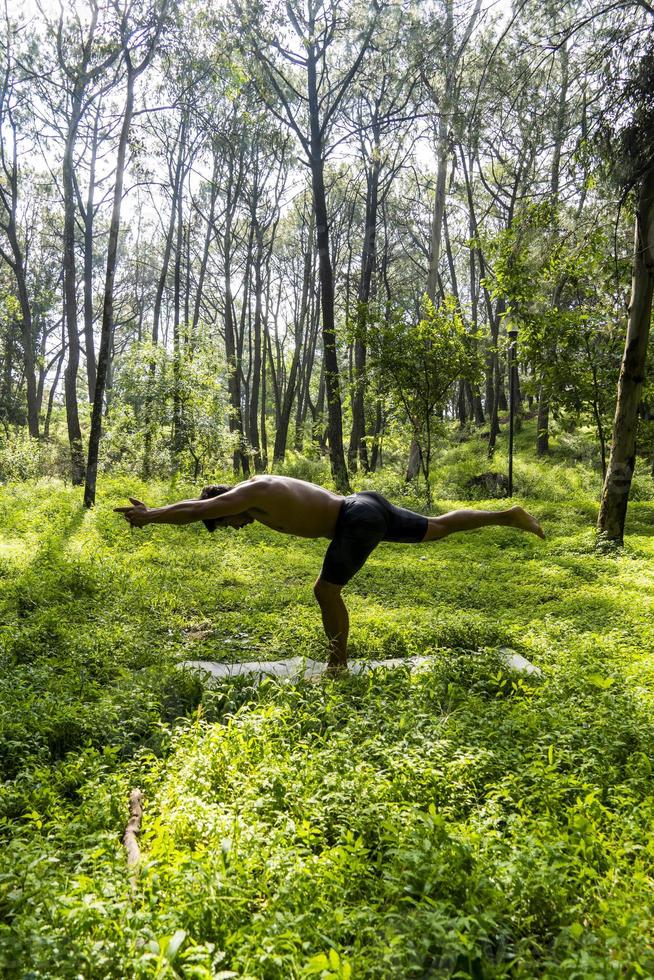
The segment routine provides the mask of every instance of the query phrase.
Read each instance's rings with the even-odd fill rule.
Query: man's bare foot
[[[512,519],[512,525],[519,529],[530,532],[544,540],[545,536],[541,526],[537,520],[520,506],[517,505],[509,509]]]

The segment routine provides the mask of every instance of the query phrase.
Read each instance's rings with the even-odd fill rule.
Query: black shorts
[[[363,491],[347,497],[343,501],[332,540],[326,552],[320,578],[330,584],[345,585],[363,565],[376,546],[382,541],[410,543],[419,543],[424,539],[428,525],[427,518],[411,511],[391,505],[381,494],[371,491]]]

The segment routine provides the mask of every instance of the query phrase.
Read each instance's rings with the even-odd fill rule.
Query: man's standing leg
[[[314,586],[314,594],[319,604],[321,610],[323,626],[329,642],[329,650],[328,671],[336,673],[347,666],[347,647],[349,628],[349,616],[341,595],[342,586],[330,583],[319,577]]]

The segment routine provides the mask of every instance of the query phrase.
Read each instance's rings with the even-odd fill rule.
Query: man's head
[[[213,532],[216,528],[223,527],[231,527],[238,528],[248,524],[253,523],[253,519],[246,513],[243,514],[231,515],[224,517],[205,520],[203,521],[208,531]],[[199,499],[203,500],[219,496],[234,488],[228,485],[207,485],[202,490]]]

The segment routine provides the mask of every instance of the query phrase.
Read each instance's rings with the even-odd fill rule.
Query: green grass
[[[280,978],[623,977],[654,975],[654,881],[652,739],[654,735],[654,511],[650,481],[640,477],[637,502],[630,505],[626,549],[610,556],[593,550],[598,474],[562,439],[548,465],[531,461],[525,433],[515,474],[521,501],[544,520],[547,542],[496,527],[427,546],[381,545],[347,590],[351,619],[351,655],[365,659],[433,652],[433,666],[422,672],[395,671],[315,685],[266,682],[258,689],[245,677],[210,689],[176,665],[183,659],[247,660],[326,656],[312,587],[325,544],[282,537],[259,526],[209,535],[202,527],[130,530],[111,511],[126,491],[157,503],[195,493],[191,486],[144,486],[135,480],[103,480],[94,512],[82,511],[79,492],[54,481],[0,487],[0,839],[0,975],[37,978],[214,977]],[[465,500],[466,480],[489,466],[473,441],[443,450],[434,471],[435,511]],[[146,792],[140,875],[132,890],[121,844],[129,789],[137,784]],[[496,654],[506,644],[544,668],[542,680],[512,676]],[[390,470],[366,481],[413,506],[420,503]]]

